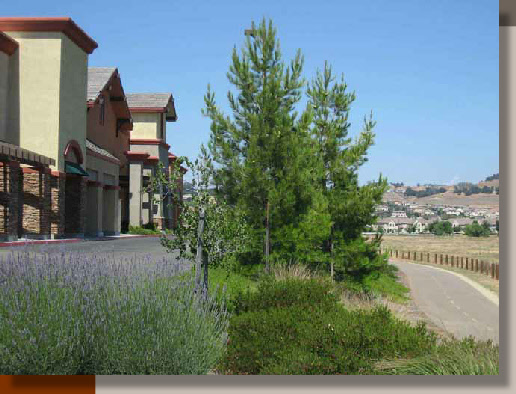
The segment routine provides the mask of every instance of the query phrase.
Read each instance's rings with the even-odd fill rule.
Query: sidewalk
[[[0,247],[13,247],[30,245],[41,244],[53,244],[70,243],[74,243],[92,241],[116,240],[120,239],[137,238],[160,237],[160,234],[140,235],[124,234],[120,234],[120,235],[97,237],[72,238],[56,239],[39,240],[33,239],[20,239],[16,241],[6,242],[0,242]]]

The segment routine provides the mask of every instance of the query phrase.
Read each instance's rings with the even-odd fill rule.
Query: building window
[[[105,101],[103,96],[100,96],[99,100],[100,108],[99,123],[102,125],[104,125],[105,115]]]

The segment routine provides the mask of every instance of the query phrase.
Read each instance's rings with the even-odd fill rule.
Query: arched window
[[[76,140],[70,140],[67,144],[65,148],[64,153],[65,161],[67,161],[78,164],[82,164],[83,162],[83,155],[80,146]]]

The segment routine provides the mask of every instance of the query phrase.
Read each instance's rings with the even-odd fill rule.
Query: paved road
[[[433,323],[451,333],[459,339],[470,335],[483,340],[491,339],[497,343],[499,342],[499,308],[496,304],[471,285],[449,272],[413,263],[396,261],[392,263],[407,275],[409,282],[412,297],[418,306],[430,319]]]
[[[118,259],[125,259],[137,256],[150,256],[154,259],[159,259],[166,258],[172,261],[176,261],[177,252],[167,253],[165,249],[160,243],[159,238],[155,237],[149,237],[147,238],[122,238],[115,240],[111,240],[93,239],[75,243],[45,244],[40,244],[24,246],[18,246],[10,248],[6,247],[0,248],[0,259],[7,254],[23,250],[38,253],[46,253],[77,252],[88,254],[107,255],[113,255]]]

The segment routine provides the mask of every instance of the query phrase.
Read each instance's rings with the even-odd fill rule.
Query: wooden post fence
[[[481,273],[493,279],[499,280],[499,263],[492,263],[487,261],[461,256],[433,253],[433,261],[435,264],[446,265],[453,267]],[[426,255],[426,262],[431,263],[431,252],[419,252],[419,257],[417,251],[407,251],[395,249],[384,249],[380,248],[380,253],[386,253],[392,257],[399,259],[411,260],[415,262],[420,261],[425,263],[425,253]],[[202,242],[199,237],[204,229],[204,217],[203,215],[202,226],[201,230],[201,220],[199,220],[198,243],[198,256],[200,249],[202,252]],[[199,259],[197,255],[196,261],[196,265],[199,266]],[[201,256],[201,268],[204,262]],[[198,283],[200,282],[200,278],[198,276]],[[198,270],[200,276],[200,270]]]

